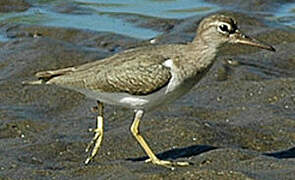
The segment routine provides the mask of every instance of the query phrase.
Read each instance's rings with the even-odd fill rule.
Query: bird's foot
[[[98,127],[95,129],[91,131],[95,133],[94,136],[90,142],[87,146],[85,150],[85,152],[89,152],[90,148],[91,150],[92,145],[93,147],[92,151],[90,155],[85,161],[86,166],[93,158],[94,158],[98,151],[101,145],[101,144],[103,137],[103,131],[102,126],[99,125],[101,124],[103,120],[101,116],[98,116],[97,119]]]
[[[189,162],[185,162],[171,161],[156,159],[154,160],[148,159],[144,162],[148,163],[150,162],[156,165],[160,165],[170,169],[173,170],[175,169],[175,166],[187,166],[191,164]]]

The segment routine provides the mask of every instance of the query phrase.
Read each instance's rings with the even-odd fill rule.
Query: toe
[[[163,166],[169,168],[173,170],[176,169],[173,167],[178,166],[187,166],[191,164],[188,162],[182,162],[172,161],[162,160],[156,159],[154,160],[148,159],[144,162],[152,162],[153,164]]]

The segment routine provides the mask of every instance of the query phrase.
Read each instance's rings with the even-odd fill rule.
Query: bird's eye
[[[220,27],[218,27],[221,32],[224,33],[229,33],[230,30],[229,29],[228,25],[224,24],[220,25],[218,26]]]

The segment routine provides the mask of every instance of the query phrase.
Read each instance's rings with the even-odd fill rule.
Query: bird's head
[[[224,44],[226,43],[239,44],[243,44],[260,48],[272,51],[276,50],[271,46],[261,42],[242,33],[239,29],[237,25],[237,22],[231,17],[226,16],[222,15],[212,15],[208,17],[203,19],[200,23],[197,31],[197,35],[196,39],[200,39],[210,46],[219,47]]]

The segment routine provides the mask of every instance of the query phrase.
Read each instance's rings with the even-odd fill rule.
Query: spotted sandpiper
[[[139,132],[139,124],[145,112],[153,110],[161,105],[175,100],[189,91],[208,71],[214,62],[219,48],[226,43],[239,44],[243,44],[257,47],[272,51],[276,50],[271,46],[249,37],[240,32],[236,22],[233,18],[223,15],[212,15],[203,19],[199,25],[197,31],[197,35],[191,43],[185,44],[174,44],[143,47],[127,50],[104,59],[78,66],[50,71],[39,72],[35,75],[40,79],[29,83],[30,84],[52,84],[77,91],[85,95],[90,98],[97,100],[98,106],[97,127],[94,131],[95,135],[86,149],[87,153],[93,145],[92,152],[85,162],[87,164],[93,159],[101,145],[103,137],[103,103],[123,106],[134,110],[135,114],[131,128],[131,132],[137,141],[149,157],[147,161],[157,165],[161,165],[166,167],[183,166],[189,165],[189,162],[177,162],[158,159]]]

